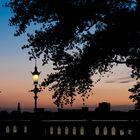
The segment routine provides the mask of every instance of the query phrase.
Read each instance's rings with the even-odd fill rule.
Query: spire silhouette
[[[20,114],[21,111],[20,102],[18,102],[17,109],[17,110]]]

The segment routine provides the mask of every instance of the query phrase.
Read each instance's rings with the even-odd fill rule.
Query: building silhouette
[[[110,105],[111,107],[110,103],[106,102],[101,102],[100,104],[99,102],[99,106],[95,109],[95,111],[106,112],[110,112],[110,107],[111,109]]]

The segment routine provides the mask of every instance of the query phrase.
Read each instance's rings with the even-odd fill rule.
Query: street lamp
[[[33,76],[33,79],[34,85],[38,85],[38,83],[40,72],[38,72],[37,67],[35,62],[35,65],[34,72],[31,72]]]
[[[36,62],[35,60],[35,65],[34,70],[35,71],[31,72],[33,77],[34,87],[34,89],[30,91],[34,93],[34,113],[36,113],[37,109],[37,103],[38,95],[37,97],[38,92],[42,91],[40,90],[42,89],[38,88],[38,84],[39,76],[41,72],[38,72]]]

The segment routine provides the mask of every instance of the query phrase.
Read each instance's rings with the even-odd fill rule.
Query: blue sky
[[[17,102],[20,101],[22,102],[22,100],[20,96],[20,94],[23,94],[23,92],[28,93],[28,89],[29,91],[32,87],[32,77],[30,72],[34,69],[34,63],[33,61],[29,61],[29,56],[28,58],[27,50],[22,50],[21,47],[23,45],[26,43],[26,35],[23,35],[19,37],[14,37],[14,34],[15,28],[8,25],[9,24],[8,19],[10,18],[11,14],[9,9],[1,6],[5,1],[4,0],[0,0],[0,20],[1,18],[0,27],[0,78],[0,90],[2,91],[0,99],[0,104],[2,104],[1,107],[15,107]],[[39,66],[41,71],[42,71],[41,66],[39,63],[38,66]],[[6,103],[5,105],[3,102],[3,101]],[[20,90],[21,88],[21,92]],[[23,90],[24,88],[24,92]]]

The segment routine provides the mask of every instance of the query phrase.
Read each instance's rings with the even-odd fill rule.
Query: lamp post
[[[34,70],[35,71],[31,72],[33,77],[34,87],[34,89],[30,91],[34,92],[34,113],[36,113],[37,109],[37,103],[38,95],[37,97],[38,92],[42,91],[38,88],[38,84],[39,76],[41,72],[38,72],[36,62],[35,60],[35,65]]]

